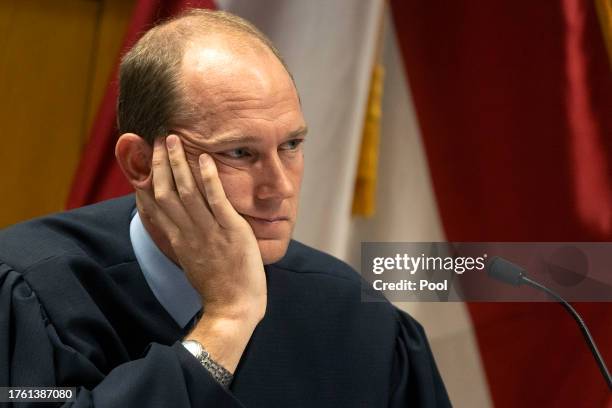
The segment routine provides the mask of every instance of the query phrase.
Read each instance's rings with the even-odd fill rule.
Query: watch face
[[[194,356],[199,358],[202,352],[202,347],[197,342],[193,341],[185,341],[181,343],[183,344],[183,346]]]

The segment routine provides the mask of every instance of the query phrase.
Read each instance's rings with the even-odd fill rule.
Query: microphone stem
[[[612,392],[612,378],[598,349],[593,338],[583,320],[576,310],[564,299],[553,291],[537,282],[525,276],[520,277],[524,283],[543,291],[556,300],[570,313],[579,326],[584,337],[599,367],[601,373],[607,382],[608,387]]]

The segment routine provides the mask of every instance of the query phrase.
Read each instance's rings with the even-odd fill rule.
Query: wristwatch
[[[228,388],[233,379],[233,375],[226,369],[213,360],[212,359],[209,354],[199,342],[194,340],[186,340],[182,341],[182,345],[206,368],[216,381],[220,383],[224,388]]]

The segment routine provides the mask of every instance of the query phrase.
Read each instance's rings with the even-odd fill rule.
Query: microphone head
[[[526,271],[519,266],[501,257],[492,257],[487,265],[487,270],[488,276],[509,284],[516,286],[523,284],[522,278],[526,275]]]

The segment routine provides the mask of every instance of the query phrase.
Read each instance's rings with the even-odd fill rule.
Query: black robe
[[[187,333],[178,326],[157,300],[148,286],[136,260],[129,237],[129,226],[135,197],[129,196],[20,224],[0,232],[0,386],[78,386],[75,407],[442,407],[451,405],[422,328],[414,319],[386,302],[361,302],[361,279],[353,269],[335,258],[293,241],[281,262],[265,267],[268,289],[268,303],[265,317],[256,328],[241,359],[229,391],[224,390],[179,342]]]

